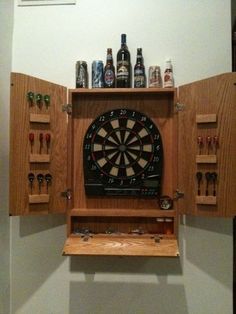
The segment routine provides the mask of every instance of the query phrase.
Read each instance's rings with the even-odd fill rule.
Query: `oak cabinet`
[[[178,256],[178,214],[186,214],[231,217],[235,216],[236,188],[235,171],[236,165],[235,150],[236,120],[234,113],[236,98],[236,73],[228,73],[182,86],[178,88],[164,89],[145,88],[141,89],[71,89],[23,74],[12,73],[11,83],[10,158],[10,215],[22,215],[56,213],[67,213],[67,239],[62,253],[66,255],[119,255],[142,256]],[[145,113],[158,128],[162,137],[164,159],[161,189],[161,194],[169,196],[173,201],[172,209],[162,209],[156,197],[86,195],[84,185],[84,166],[83,162],[84,138],[89,127],[97,117],[110,110],[125,109]],[[196,178],[196,173],[201,173],[201,180]],[[206,180],[206,174],[212,175]]]

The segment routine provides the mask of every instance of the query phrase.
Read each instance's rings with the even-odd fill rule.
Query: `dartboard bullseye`
[[[84,172],[85,190],[87,195],[132,195],[153,197],[160,195],[163,161],[163,151],[161,135],[156,125],[145,115],[137,111],[126,109],[117,109],[105,113],[96,118],[89,127],[84,138],[84,153],[83,158]]]

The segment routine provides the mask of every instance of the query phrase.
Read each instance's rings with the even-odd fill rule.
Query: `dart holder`
[[[32,194],[34,195],[29,195],[29,203],[32,204],[48,203],[49,203],[49,194]]]

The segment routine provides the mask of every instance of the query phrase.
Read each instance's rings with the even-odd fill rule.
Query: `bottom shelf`
[[[91,237],[85,238],[77,236],[72,236],[67,238],[63,251],[63,255],[73,256],[80,255],[95,255],[118,256],[133,256],[178,257],[179,253],[177,239],[175,238],[159,238],[158,235],[130,235],[126,234],[118,235],[114,235],[96,234]]]

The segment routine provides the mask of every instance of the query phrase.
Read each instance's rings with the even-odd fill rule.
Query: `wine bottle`
[[[104,87],[108,88],[112,88],[115,87],[115,68],[113,64],[112,48],[108,48],[107,51],[107,55],[106,64],[104,70]]]
[[[132,87],[131,86],[131,68],[130,57],[130,53],[126,44],[126,34],[122,34],[121,37],[121,47],[118,52],[117,55],[117,79],[116,77],[117,83],[117,87],[126,88]]]
[[[146,87],[145,66],[144,68],[144,66],[142,52],[142,48],[137,48],[137,56],[136,63],[134,69],[134,88],[139,88]]]

